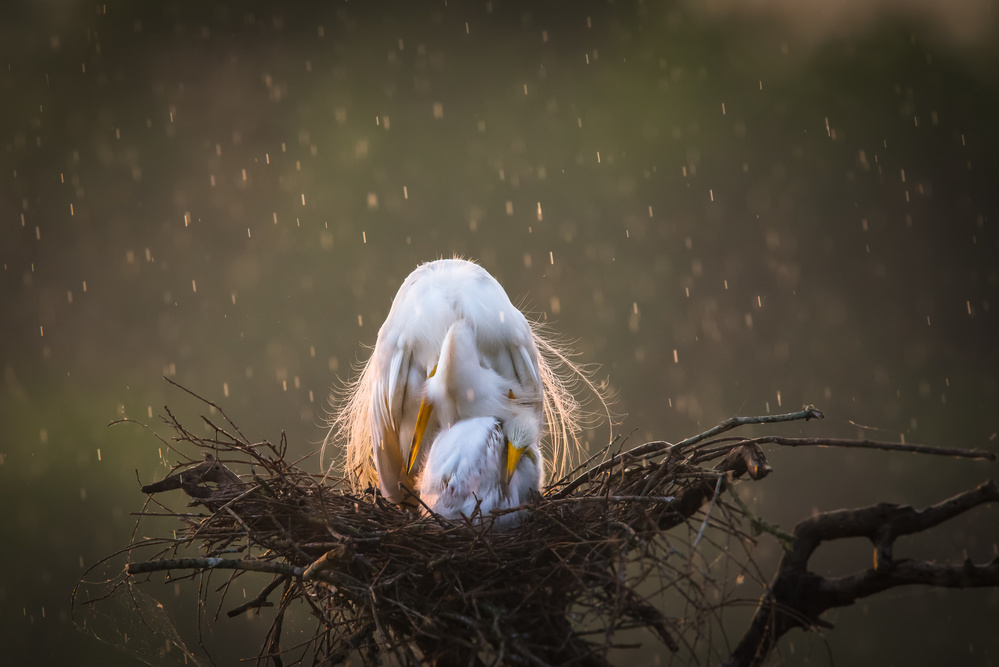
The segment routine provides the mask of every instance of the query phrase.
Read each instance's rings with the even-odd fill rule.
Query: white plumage
[[[541,454],[538,446],[539,434],[534,427],[537,422],[519,415],[505,425],[492,417],[481,417],[462,420],[438,434],[430,450],[420,482],[420,497],[432,511],[446,519],[459,519],[463,517],[489,518],[492,511],[515,508],[528,502],[540,488],[543,478]],[[517,524],[523,517],[523,511],[499,515],[494,518],[496,528],[505,528]]]
[[[482,356],[478,348],[476,331],[471,320],[460,318],[453,323],[445,336],[437,363],[426,383],[424,403],[433,406],[436,422],[443,429],[462,419],[491,416],[503,422],[515,414],[525,411],[534,413],[539,423],[542,419],[542,392],[536,366],[525,359],[522,365],[526,370],[519,372],[514,366],[513,377],[494,370]]]
[[[346,475],[356,492],[374,483],[391,502],[406,502],[406,489],[434,496],[433,502],[444,516],[458,516],[481,500],[485,509],[520,506],[541,484],[548,463],[560,474],[569,462],[570,445],[578,448],[578,405],[567,386],[540,351],[575,375],[603,401],[596,388],[558,346],[540,334],[514,305],[498,282],[486,270],[466,260],[450,259],[422,264],[405,279],[378,334],[373,353],[332,420],[328,442],[339,439],[346,451]],[[548,424],[550,458],[542,458],[540,443]],[[433,472],[420,478],[429,454],[434,460]],[[507,460],[498,466],[493,451],[505,448]]]
[[[533,401],[532,410],[542,415],[542,384],[534,338],[526,318],[513,306],[500,284],[482,268],[464,260],[441,260],[420,266],[404,281],[380,330],[370,364],[372,375],[370,421],[371,443],[378,483],[383,495],[392,502],[402,502],[406,493],[398,487],[401,481],[408,489],[415,489],[416,476],[441,425],[471,417],[490,416],[504,420],[518,402]],[[435,394],[425,415],[425,430],[421,433],[416,429],[428,379],[441,359],[445,339],[459,321],[452,335],[451,354],[474,357],[474,365],[450,364],[451,371],[461,373],[462,369],[482,367],[492,373],[479,373],[482,385],[469,378],[455,379]],[[465,395],[448,397],[446,387],[460,385]],[[467,400],[467,391],[473,392],[473,400]]]

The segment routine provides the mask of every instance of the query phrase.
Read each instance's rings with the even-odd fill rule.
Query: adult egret
[[[504,424],[492,417],[481,417],[462,420],[439,432],[430,450],[420,481],[420,498],[431,510],[447,520],[475,516],[479,520],[487,518],[492,511],[515,508],[527,502],[540,488],[543,481],[543,464],[539,447],[540,433],[537,428],[539,422],[523,411]],[[506,528],[517,524],[523,517],[523,511],[501,514],[494,518],[495,528]]]
[[[553,465],[559,470],[565,465],[569,443],[577,445],[578,405],[566,385],[540,350],[583,377],[557,346],[542,336],[512,304],[500,284],[484,269],[464,259],[444,259],[421,265],[405,279],[378,334],[373,353],[331,422],[330,437],[340,440],[346,451],[346,474],[356,491],[375,483],[391,502],[402,502],[406,495],[399,483],[414,491],[426,453],[441,427],[441,416],[453,407],[454,419],[485,416],[503,419],[520,405],[534,403],[530,410],[542,411],[550,435]],[[432,377],[439,362],[445,337],[459,319],[468,323],[479,364],[502,379],[502,393],[487,392],[488,401],[509,400],[507,407],[491,413],[482,394],[468,405],[425,404],[427,379]],[[467,330],[458,344],[468,345]]]

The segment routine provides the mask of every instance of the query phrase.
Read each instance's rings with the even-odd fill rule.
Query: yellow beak
[[[407,476],[412,473],[425,432],[433,409],[432,404],[423,399],[420,406],[415,427],[408,461],[406,471]],[[438,367],[435,365],[428,375],[428,379],[434,376]]]
[[[413,469],[416,462],[418,453],[434,406],[424,400],[421,403],[414,431],[406,473],[408,475],[412,474]]]
[[[527,448],[523,447],[519,448],[514,446],[508,440],[507,445],[507,457],[504,478],[504,484],[509,484],[518,465]]]

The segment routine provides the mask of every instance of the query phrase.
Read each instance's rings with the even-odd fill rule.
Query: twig
[[[644,503],[668,503],[676,500],[675,496],[651,496],[629,495],[622,496],[616,495],[608,495],[604,496],[589,496],[566,498],[561,498],[543,501],[547,506],[569,504],[610,502],[627,503],[633,502]],[[521,507],[530,507],[528,504]],[[514,511],[519,508],[513,508]]]
[[[441,517],[430,508],[419,496],[406,486],[403,482],[399,482],[399,488],[403,490],[407,494],[405,498],[406,501],[413,499],[443,528],[447,528],[448,526]]]
[[[165,376],[162,378],[169,383],[187,393],[218,411],[221,415],[233,428],[242,440],[237,442],[248,445],[250,442],[242,433],[236,424],[227,416],[225,412],[220,406],[178,383]]]
[[[188,570],[203,571],[217,569],[239,570],[271,573],[299,579],[303,578],[305,568],[274,562],[254,560],[211,558],[176,558],[130,563],[126,567],[126,574],[131,576],[159,571],[178,570]],[[358,594],[368,589],[360,582],[341,572],[322,571],[313,573],[313,577],[344,590],[349,590]]]
[[[823,414],[812,406],[808,406],[802,410],[790,413],[749,417],[731,417],[708,430],[679,442],[674,445],[664,441],[655,441],[644,444],[617,455],[585,472],[552,497],[563,498],[584,484],[594,479],[597,474],[613,468],[623,456],[642,457],[659,454],[667,450],[681,452],[697,443],[743,425],[788,422],[824,418]]]
[[[722,483],[724,478],[719,476],[716,483],[714,491],[702,522],[691,548],[695,549],[700,541],[706,528],[713,508],[721,491]]]
[[[681,452],[694,444],[741,426],[755,424],[765,424],[798,421],[824,418],[823,413],[811,406],[806,406],[803,410],[789,413],[748,417],[732,417],[722,422],[713,428],[700,434],[686,439],[676,444],[675,448]]]
[[[753,438],[735,438],[734,443],[700,451],[691,461],[695,463],[708,461],[741,445],[752,444],[774,444],[790,447],[815,446],[820,447],[857,448],[916,453],[920,454],[996,461],[997,453],[983,450],[939,447],[916,444],[866,440],[859,440],[835,438],[800,438],[777,436],[762,436]]]
[[[272,591],[288,579],[288,575],[279,575],[267,585],[252,599],[243,604],[228,611],[227,614],[230,618],[237,616],[251,609],[265,607],[270,607],[274,604],[266,600]]]

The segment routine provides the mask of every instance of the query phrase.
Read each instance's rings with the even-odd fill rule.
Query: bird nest
[[[756,440],[718,436],[743,424],[801,420],[822,417],[814,408],[790,414],[730,419],[714,428],[678,443],[652,442],[627,450],[620,441],[549,485],[528,506],[527,519],[511,530],[495,530],[490,519],[477,514],[458,523],[388,503],[373,488],[355,495],[344,480],[310,473],[288,458],[284,434],[277,444],[247,439],[214,403],[204,401],[212,409],[201,435],[189,429],[167,408],[165,422],[174,432],[166,444],[184,458],[164,480],[141,487],[149,497],[138,521],[152,515],[174,517],[178,527],[172,536],[136,539],[123,551],[128,561],[125,572],[87,591],[88,603],[123,594],[140,612],[159,607],[141,604],[140,590],[160,571],[171,580],[191,578],[216,580],[219,606],[231,617],[246,613],[270,614],[273,620],[256,659],[281,664],[334,664],[347,661],[450,664],[565,663],[601,664],[651,638],[684,662],[719,659],[712,642],[737,579],[758,578],[747,552],[752,539],[744,530],[745,508],[734,494],[722,493],[737,476],[764,477],[770,469]],[[289,612],[304,606],[316,623],[307,641],[282,642],[282,627]],[[177,511],[160,502],[158,494],[180,489],[199,511]],[[253,599],[235,601],[229,593],[236,581]],[[722,552],[726,572],[718,575],[711,566]],[[217,612],[211,623],[224,623]]]

